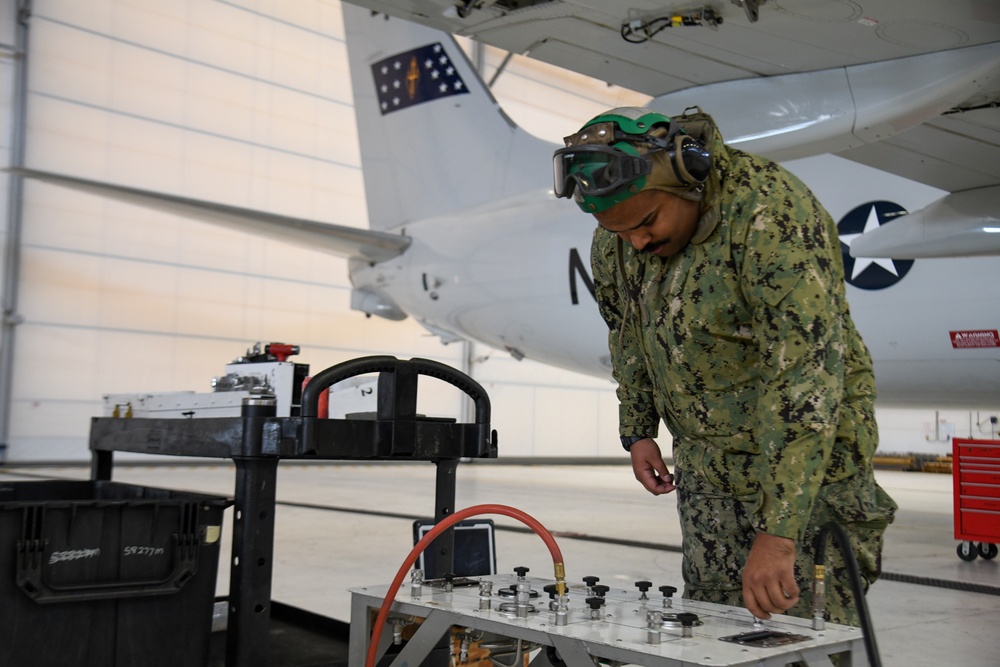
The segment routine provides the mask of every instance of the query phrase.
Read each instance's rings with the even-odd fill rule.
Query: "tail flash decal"
[[[465,83],[451,62],[441,43],[434,43],[382,59],[371,66],[380,108],[383,115],[418,104],[448,96],[468,93]]]

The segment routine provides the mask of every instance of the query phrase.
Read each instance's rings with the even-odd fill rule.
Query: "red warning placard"
[[[949,331],[952,345],[955,349],[978,348],[987,348],[1000,347],[1000,335],[998,335],[998,330],[973,330],[969,331]]]

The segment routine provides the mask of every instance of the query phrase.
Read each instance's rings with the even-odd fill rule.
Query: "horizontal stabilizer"
[[[345,257],[358,257],[377,262],[397,257],[410,245],[411,239],[395,234],[343,226],[225,205],[219,203],[176,196],[98,181],[26,169],[15,169],[12,173],[44,182],[131,204],[223,226],[240,231],[251,232],[273,239],[314,249],[320,249]]]
[[[924,208],[865,233],[853,240],[850,247],[851,255],[855,257],[906,259],[942,257],[1000,256],[1000,186],[965,191],[948,195]]]

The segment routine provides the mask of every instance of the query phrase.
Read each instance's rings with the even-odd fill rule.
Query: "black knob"
[[[550,599],[554,599],[556,595],[557,591],[557,584],[548,584],[543,587],[543,591],[549,594]]]
[[[596,576],[586,576],[581,579],[587,584],[588,587],[592,587],[601,579]]]
[[[671,598],[673,594],[677,591],[676,587],[668,585],[661,585],[658,590],[663,594],[665,598]]]
[[[698,620],[697,614],[685,612],[676,614],[676,619],[681,623],[683,627],[692,627]]]
[[[604,604],[604,598],[600,597],[589,597],[585,600],[591,610],[597,610],[601,608]]]
[[[641,591],[639,592],[646,593],[651,587],[653,582],[647,581],[636,581],[634,585]]]
[[[599,597],[603,598],[610,589],[610,587],[606,585],[601,585],[600,584],[592,586],[592,591]]]
[[[531,571],[528,567],[522,566],[517,567],[513,568],[515,573],[517,574],[519,578],[524,578],[527,572]]]

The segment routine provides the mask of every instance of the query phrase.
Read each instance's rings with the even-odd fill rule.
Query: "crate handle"
[[[175,536],[175,559],[173,571],[161,580],[62,585],[46,583],[43,570],[44,552],[48,540],[42,539],[16,540],[16,585],[29,597],[40,604],[104,600],[176,594],[198,571],[198,539],[196,533],[185,533]]]

